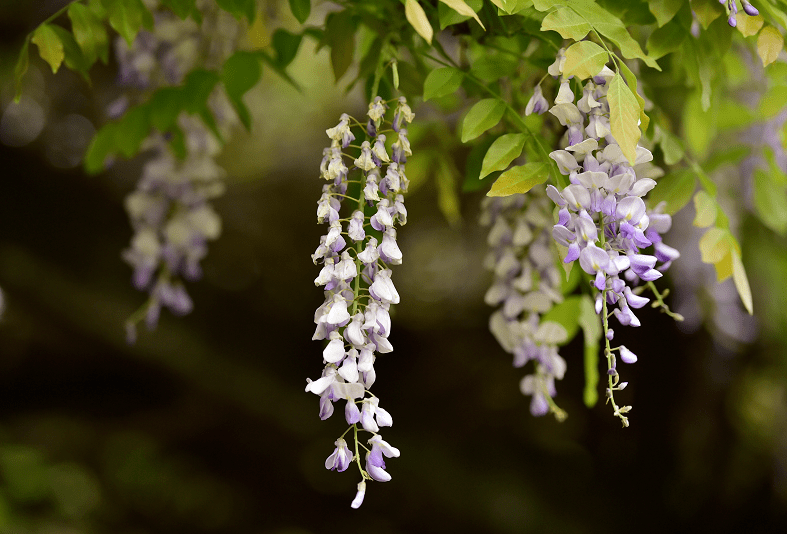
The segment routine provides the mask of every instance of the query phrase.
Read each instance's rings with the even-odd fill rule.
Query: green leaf
[[[124,38],[130,48],[131,47],[138,32],[142,26],[150,30],[153,28],[153,18],[151,13],[140,0],[104,0],[104,4],[108,12],[110,25],[116,31]]]
[[[459,171],[452,159],[442,153],[437,159],[437,170],[435,175],[438,197],[438,207],[447,221],[451,226],[455,226],[461,222],[461,205],[456,184],[460,181],[460,176]]]
[[[48,24],[41,24],[33,33],[31,41],[38,46],[41,57],[51,66],[53,74],[57,72],[65,57],[63,45],[52,25]]]
[[[485,155],[479,177],[480,180],[493,172],[506,169],[510,163],[521,155],[526,138],[525,134],[515,134],[505,134],[495,140]]]
[[[202,112],[206,107],[207,100],[216,85],[220,80],[219,75],[215,72],[203,70],[196,70],[189,73],[186,78],[182,90],[182,109],[192,114],[196,114]]]
[[[59,26],[53,24],[52,29],[57,35],[62,44],[64,53],[64,61],[67,67],[72,70],[81,74],[87,80],[89,80],[88,72],[90,65],[81,50],[71,33]]]
[[[623,79],[620,74],[616,74],[610,83],[607,97],[610,109],[610,127],[612,135],[618,143],[624,155],[632,166],[636,158],[636,149],[641,133],[638,125],[640,108],[636,98]]]
[[[582,17],[600,33],[617,45],[624,57],[631,59],[641,59],[650,67],[657,70],[661,70],[657,62],[652,58],[644,53],[637,41],[632,38],[623,24],[619,19],[597,4],[589,0],[575,0],[570,3],[570,7]]]
[[[546,181],[549,177],[549,166],[545,163],[532,162],[521,166],[514,167],[503,173],[492,186],[487,195],[491,197],[500,196],[508,196],[520,193],[525,193],[535,186]]]
[[[251,117],[248,109],[243,101],[243,96],[258,83],[262,72],[259,57],[252,52],[238,51],[225,61],[221,76],[228,98],[248,131],[251,127]]]
[[[711,264],[715,264],[722,261],[730,252],[729,231],[714,227],[707,230],[700,239],[699,244],[699,248],[702,262]]]
[[[654,58],[658,59],[666,55],[679,49],[681,45],[689,33],[678,21],[674,20],[661,27],[653,31],[649,37],[646,44],[649,55]]]
[[[620,73],[631,90],[638,103],[639,109],[639,116],[641,131],[646,131],[650,122],[650,118],[645,114],[645,103],[644,99],[637,90],[638,83],[636,77],[626,64],[620,61],[619,65]]]
[[[294,59],[297,53],[303,36],[294,34],[283,29],[277,29],[272,36],[272,45],[277,53],[276,62],[283,68],[287,67]]]
[[[767,66],[776,60],[784,47],[784,39],[779,31],[774,27],[769,25],[762,29],[758,35],[757,44],[757,52],[764,66]]]
[[[679,139],[667,131],[656,125],[655,130],[655,139],[660,145],[664,158],[664,162],[668,165],[673,165],[680,161],[684,156],[684,149]]]
[[[451,9],[464,16],[471,17],[475,19],[481,27],[485,30],[484,26],[478,17],[475,10],[470,6],[463,0],[440,0],[440,2],[450,7]]]
[[[498,54],[494,55],[488,55],[481,61],[474,62],[471,67],[471,73],[483,81],[492,82],[511,75],[515,72],[518,66],[519,62],[517,58],[507,54]]]
[[[696,157],[701,160],[705,158],[709,150],[711,142],[716,137],[716,123],[715,110],[703,111],[699,92],[695,90],[693,94],[689,97],[684,105],[683,120],[682,122],[684,130],[683,138],[687,141],[688,146]]]
[[[578,323],[583,330],[584,338],[584,359],[585,385],[583,395],[584,404],[588,407],[593,407],[596,403],[598,399],[598,393],[597,388],[599,379],[598,366],[598,359],[599,345],[602,335],[601,321],[599,317],[595,312],[593,300],[587,295],[581,297],[579,312]]]
[[[696,213],[693,225],[701,228],[713,225],[716,220],[718,211],[718,204],[706,191],[702,190],[694,196],[694,204]]]
[[[739,295],[746,309],[750,315],[753,315],[753,303],[751,290],[745,270],[741,259],[740,254],[737,250],[733,249],[731,253],[732,259],[732,273],[734,282]]]
[[[571,8],[565,7],[561,7],[547,15],[543,20],[541,27],[541,31],[548,31],[552,30],[557,32],[565,39],[572,39],[578,42],[585,37],[591,29],[591,25]]]
[[[685,0],[650,0],[647,6],[656,19],[659,27],[662,27],[673,19],[675,15],[680,9]]]
[[[19,103],[22,92],[22,80],[29,66],[29,47],[30,39],[29,36],[25,40],[14,68],[15,92],[14,102]]]
[[[760,219],[762,223],[778,234],[783,235],[787,234],[787,190],[784,185],[779,183],[771,177],[771,173],[767,173],[761,169],[757,168],[754,174],[754,204]]]
[[[682,169],[665,176],[659,179],[657,185],[648,195],[648,203],[652,209],[662,202],[666,202],[666,207],[665,212],[670,215],[673,215],[682,209],[691,199],[696,186],[696,179],[693,173],[687,169]]]
[[[549,321],[555,322],[563,326],[567,333],[566,339],[562,344],[568,343],[576,334],[579,328],[579,322],[582,296],[569,296],[562,302],[556,305],[539,319],[541,323]]]
[[[346,72],[353,61],[353,57],[355,48],[355,38],[356,26],[348,9],[331,15],[327,18],[325,37],[327,43],[331,49],[331,62],[335,78],[337,82]]]
[[[151,125],[160,132],[170,132],[176,125],[176,120],[182,109],[182,88],[178,87],[166,87],[158,90],[151,98],[147,105],[150,110]]]
[[[109,44],[108,35],[104,23],[96,14],[83,4],[77,3],[72,3],[68,9],[68,15],[71,21],[74,37],[82,51],[88,63],[92,65],[97,58],[101,58],[102,62],[106,64],[108,60]]]
[[[697,19],[705,30],[708,28],[712,22],[725,13],[725,11],[716,0],[691,0],[691,8],[695,14]]]
[[[566,51],[566,59],[563,69],[563,76],[568,77],[573,75],[582,80],[595,76],[602,70],[608,60],[608,53],[598,45],[590,41],[580,41],[570,46]]]
[[[196,4],[195,0],[162,0],[162,4],[172,10],[180,19],[185,20],[188,16],[194,12],[196,8]]]
[[[498,124],[505,112],[506,105],[503,101],[493,98],[488,99],[484,99],[476,103],[470,110],[463,122],[461,139],[463,143],[476,138],[486,131]]]
[[[406,18],[411,25],[421,37],[431,45],[433,35],[433,29],[423,9],[416,0],[405,0],[405,12]]]
[[[310,0],[289,0],[290,9],[296,19],[299,23],[304,24],[308,18],[310,14],[311,8],[311,4]]]
[[[256,0],[216,0],[216,2],[221,8],[230,13],[239,20],[244,16],[247,18],[250,23],[254,21],[256,13]]]

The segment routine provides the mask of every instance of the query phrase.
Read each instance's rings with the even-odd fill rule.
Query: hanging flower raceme
[[[344,416],[349,427],[335,443],[335,450],[326,461],[326,468],[344,471],[354,460],[362,477],[352,508],[358,508],[363,501],[367,480],[390,481],[384,458],[399,457],[399,451],[381,438],[380,427],[392,426],[392,417],[369,390],[376,379],[374,365],[376,354],[389,353],[394,349],[388,339],[391,330],[390,307],[401,300],[391,278],[391,266],[401,264],[402,254],[397,243],[396,224],[405,225],[407,216],[403,196],[409,183],[405,173],[406,158],[412,155],[405,126],[415,118],[405,99],[399,98],[391,122],[384,120],[389,106],[378,97],[369,105],[368,120],[364,125],[344,113],[337,125],[325,131],[331,140],[320,166],[321,177],[326,180],[317,210],[318,223],[328,224],[328,228],[312,258],[315,263],[323,266],[314,283],[324,288],[325,300],[315,313],[316,328],[313,340],[327,340],[323,353],[324,368],[320,379],[307,381],[306,391],[319,395],[319,415],[322,420],[333,415],[335,402],[344,401]],[[364,431],[372,435],[364,446],[358,434]],[[353,127],[367,138],[357,145]],[[345,436],[352,432],[352,447],[348,446]],[[394,139],[389,150],[385,142],[390,138]]]
[[[611,349],[609,343],[615,334],[608,325],[608,317],[613,314],[622,325],[638,327],[641,323],[633,311],[646,305],[650,299],[639,295],[647,284],[662,304],[661,297],[653,284],[679,255],[678,251],[662,242],[661,236],[671,226],[671,217],[657,210],[648,212],[643,198],[657,183],[650,177],[659,175],[649,162],[653,159],[649,150],[638,146],[633,167],[628,161],[611,133],[607,88],[614,74],[606,65],[600,73],[585,82],[582,96],[576,103],[570,80],[562,76],[562,52],[550,69],[550,74],[561,76],[561,84],[554,106],[549,110],[567,129],[564,139],[564,149],[551,152],[550,157],[556,162],[561,173],[569,177],[570,185],[560,190],[551,185],[547,186],[547,194],[558,207],[558,223],[552,228],[552,235],[556,242],[566,248],[565,264],[578,260],[582,270],[592,277],[592,284],[597,292],[596,313],[601,314],[605,334],[609,381],[607,397],[625,426],[629,423],[625,415],[631,408],[627,406],[619,408],[614,400],[614,391],[625,387],[625,383],[619,385],[614,352],[618,351],[623,362],[633,363],[637,358],[625,347]]]
[[[189,313],[194,306],[182,282],[200,279],[202,272],[200,263],[207,253],[207,243],[221,235],[221,220],[209,201],[223,193],[225,171],[213,161],[221,149],[220,143],[201,121],[184,113],[178,117],[178,127],[183,140],[178,156],[173,150],[169,135],[156,133],[144,141],[143,148],[155,153],[145,164],[135,191],[126,198],[125,204],[134,232],[129,248],[123,252],[123,259],[133,267],[132,281],[135,287],[148,293],[148,300],[126,323],[127,339],[131,344],[136,340],[136,324],[144,319],[149,329],[156,328],[162,306],[179,316]],[[219,67],[232,51],[241,34],[241,27],[233,16],[214,7],[211,15],[199,26],[192,19],[181,20],[167,10],[155,11],[156,24],[153,32],[141,31],[130,48],[118,37],[119,84],[129,89],[110,106],[110,114],[120,115],[135,96],[142,96],[159,87],[183,82],[185,74],[200,64],[213,68]],[[226,139],[239,120],[225,96],[218,87],[207,101],[218,129]]]
[[[514,367],[522,367],[532,360],[535,365],[535,372],[523,378],[520,385],[522,393],[531,396],[530,412],[539,417],[550,411],[561,421],[566,414],[552,400],[556,393],[554,382],[563,378],[567,364],[558,353],[557,345],[567,340],[567,331],[559,323],[541,320],[541,316],[563,300],[560,284],[562,274],[558,271],[550,246],[549,231],[552,225],[551,204],[542,191],[533,189],[526,195],[484,198],[481,223],[491,227],[488,236],[490,251],[485,260],[485,266],[494,272],[494,280],[485,297],[486,304],[501,307],[490,317],[490,329],[505,351],[514,354]]]

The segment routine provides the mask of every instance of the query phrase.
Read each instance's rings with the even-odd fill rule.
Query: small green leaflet
[[[277,29],[272,36],[271,43],[276,52],[276,63],[282,68],[287,67],[294,59],[299,49],[302,38],[302,35],[297,35],[282,29]]]
[[[636,147],[641,135],[638,124],[640,108],[636,98],[620,75],[616,74],[610,82],[607,98],[610,108],[610,122],[611,132],[629,163],[633,165],[636,158]]]
[[[685,2],[685,0],[650,0],[647,6],[656,19],[659,27],[662,27],[673,19],[673,18]]]
[[[29,44],[30,40],[29,36],[25,40],[16,64],[14,69],[15,91],[14,102],[19,103],[22,91],[22,79],[29,66]]]
[[[743,264],[739,253],[735,248],[731,251],[732,261],[733,280],[739,295],[744,306],[750,315],[753,315],[753,302],[751,290]]]
[[[706,30],[713,21],[724,13],[724,10],[716,0],[691,0],[691,8],[701,25]]]
[[[502,174],[492,186],[487,195],[491,197],[500,196],[508,196],[519,193],[525,193],[535,186],[546,181],[549,177],[549,166],[545,163],[532,162],[521,166],[514,167]]]
[[[105,0],[104,5],[108,11],[110,26],[117,31],[125,40],[130,48],[138,32],[143,26],[148,30],[152,30],[154,24],[153,17],[149,10],[144,5],[141,0]]]
[[[310,0],[289,0],[289,3],[291,11],[300,24],[304,24],[308,18],[310,13],[311,7]]]
[[[763,28],[758,35],[757,44],[757,52],[764,66],[767,66],[776,60],[784,47],[784,39],[781,35],[778,29],[770,25]]]
[[[770,172],[766,172],[761,169],[756,169],[754,176],[754,204],[762,223],[780,235],[785,235],[787,232],[787,192],[784,185],[773,179]]]
[[[590,41],[580,41],[570,46],[566,51],[566,60],[563,69],[563,76],[567,77],[574,76],[582,80],[595,76],[601,71],[608,60],[608,55],[606,51],[598,45]]]
[[[486,131],[498,124],[505,112],[506,106],[504,102],[498,99],[492,98],[481,100],[473,106],[463,121],[461,141],[465,143],[479,136]]]
[[[51,66],[53,74],[57,72],[65,57],[63,45],[56,32],[50,24],[41,24],[35,31],[32,36],[31,41],[38,46],[41,57]]]
[[[252,52],[238,51],[225,61],[221,76],[229,99],[247,130],[251,129],[251,117],[248,109],[243,101],[243,95],[258,83],[262,72],[259,57]]]
[[[356,26],[349,11],[346,10],[329,16],[326,24],[325,39],[331,50],[331,62],[335,78],[337,82],[346,72],[352,63],[355,47],[355,38]]]
[[[562,7],[546,15],[542,22],[541,31],[547,31],[552,30],[557,32],[565,39],[572,39],[578,42],[585,37],[591,29],[591,25],[586,21],[572,9],[567,7]]]
[[[670,215],[673,215],[682,209],[691,199],[696,186],[696,179],[693,172],[687,169],[681,169],[659,179],[657,185],[648,195],[648,204],[653,208],[662,202],[666,202],[666,207],[665,212]]]
[[[678,138],[667,131],[661,129],[658,125],[655,128],[655,139],[660,145],[664,158],[664,162],[670,166],[679,162],[684,156],[685,152],[681,142]]]
[[[82,51],[86,59],[91,65],[99,58],[106,64],[108,60],[109,46],[109,41],[107,31],[103,21],[92,11],[84,5],[79,3],[72,3],[68,9],[68,15],[71,21],[74,37]]]
[[[53,25],[52,28],[57,35],[63,47],[64,55],[64,61],[67,67],[72,70],[81,74],[87,80],[89,80],[88,71],[91,65],[86,59],[80,48],[71,33],[61,26]]]
[[[692,225],[702,228],[708,227],[714,224],[716,220],[718,212],[718,204],[706,191],[702,190],[694,196],[694,203],[696,214]]]
[[[597,388],[599,379],[598,364],[599,341],[601,340],[602,332],[600,317],[595,313],[594,304],[591,298],[587,295],[583,295],[580,300],[578,323],[583,330],[584,338],[584,356],[585,386],[583,394],[583,399],[586,406],[590,408],[594,406],[598,399],[598,393]]]
[[[478,179],[483,179],[491,173],[497,171],[506,169],[510,163],[521,155],[526,138],[526,134],[505,134],[496,139],[490,147],[484,158],[480,174]]]
[[[452,94],[458,90],[461,84],[463,77],[463,72],[452,67],[443,67],[431,71],[424,82],[424,88],[423,95],[424,101]]]
[[[646,45],[649,55],[655,59],[658,59],[666,55],[679,49],[689,32],[676,20],[672,20],[664,26],[653,31],[649,37]]]
[[[244,15],[250,23],[254,21],[256,12],[256,0],[216,0],[216,2],[221,8],[230,13],[236,18],[240,20]]]
[[[433,30],[429,21],[423,9],[416,0],[405,0],[405,14],[408,21],[420,36],[430,44],[433,36]]]
[[[439,0],[461,15],[474,18],[482,28],[482,29],[486,30],[484,26],[474,10],[463,0]]]

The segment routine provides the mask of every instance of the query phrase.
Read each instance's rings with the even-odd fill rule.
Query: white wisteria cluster
[[[549,74],[560,78],[560,88],[554,104],[549,110],[567,130],[563,140],[564,149],[554,151],[549,156],[556,162],[561,173],[569,177],[570,184],[561,190],[551,185],[547,186],[547,194],[559,208],[558,222],[551,231],[556,242],[566,248],[565,264],[578,260],[582,270],[593,277],[592,285],[597,290],[596,313],[601,314],[604,331],[609,380],[606,396],[624,426],[628,426],[627,412],[631,410],[630,406],[617,407],[613,392],[624,388],[627,382],[620,383],[616,365],[615,351],[625,363],[634,363],[638,358],[625,346],[609,348],[615,332],[608,325],[608,318],[613,314],[622,325],[640,327],[640,321],[633,311],[646,305],[651,300],[640,295],[644,282],[652,289],[659,303],[663,305],[662,297],[653,284],[679,255],[677,250],[663,243],[661,236],[671,227],[671,217],[656,210],[648,212],[642,197],[657,185],[651,177],[660,175],[660,170],[651,165],[652,155],[646,148],[637,145],[634,166],[629,163],[611,132],[607,91],[614,74],[606,65],[599,74],[587,80],[582,88],[582,96],[576,103],[570,80],[563,76],[564,51],[560,50],[555,63],[549,67]],[[530,111],[544,112],[548,105],[538,90],[528,106]],[[642,250],[653,246],[653,254],[644,254]],[[617,305],[610,313],[608,307]]]
[[[364,125],[344,113],[338,125],[325,131],[331,140],[320,166],[321,177],[327,181],[317,207],[317,222],[330,225],[312,257],[315,264],[324,265],[314,283],[325,288],[325,301],[315,312],[316,329],[312,339],[329,341],[323,351],[324,368],[320,379],[307,381],[306,391],[320,396],[320,418],[324,420],[332,415],[335,401],[345,400],[344,416],[349,428],[335,441],[335,450],[326,460],[326,469],[345,471],[355,460],[361,475],[357,495],[350,506],[357,509],[363,501],[367,480],[390,481],[384,458],[399,457],[400,451],[383,440],[379,428],[392,425],[392,417],[380,404],[379,399],[369,391],[376,379],[374,364],[377,353],[389,353],[394,349],[388,339],[391,331],[390,306],[399,303],[400,297],[391,279],[391,266],[401,264],[402,254],[397,244],[395,224],[405,225],[407,216],[403,196],[409,184],[404,170],[407,157],[412,155],[405,126],[415,117],[404,97],[397,101],[392,122],[385,121],[387,103],[377,96],[369,106],[368,121]],[[366,139],[359,145],[354,143],[353,129],[365,131]],[[372,435],[365,446],[359,439],[360,430]],[[340,213],[346,202],[351,213],[343,218]],[[352,430],[353,450],[344,438]],[[396,138],[389,149],[386,135]],[[361,466],[361,449],[365,450],[365,465]]]
[[[551,248],[549,230],[553,224],[550,201],[542,191],[533,189],[526,195],[485,198],[482,207],[481,224],[491,227],[488,236],[490,251],[485,259],[485,267],[494,272],[494,281],[484,297],[489,306],[501,306],[490,318],[490,329],[504,350],[514,355],[514,367],[522,367],[532,360],[535,364],[535,372],[524,377],[520,383],[520,388],[524,395],[531,395],[530,411],[535,416],[541,416],[551,411],[560,421],[567,415],[555,403],[553,398],[556,394],[555,381],[562,379],[566,370],[566,362],[558,353],[557,345],[567,340],[567,330],[555,321],[541,321],[541,316],[563,300],[560,284],[561,275]]]
[[[149,329],[155,329],[163,306],[178,316],[189,313],[194,307],[182,281],[198,280],[202,274],[200,263],[207,253],[207,242],[216,239],[221,234],[221,220],[210,204],[211,199],[223,194],[225,172],[214,160],[222,146],[200,119],[183,113],[178,118],[178,126],[183,135],[184,158],[176,156],[171,146],[171,134],[153,133],[142,145],[154,154],[146,163],[135,191],[128,195],[125,204],[134,232],[129,248],[123,252],[123,259],[134,268],[132,282],[137,289],[148,292],[148,301],[126,321],[127,341],[132,344],[136,339],[138,322],[144,319]],[[213,6],[201,25],[190,19],[182,20],[167,10],[155,10],[155,32],[141,31],[130,48],[119,37],[116,48],[119,67],[118,83],[130,89],[110,107],[110,114],[122,114],[136,90],[150,91],[162,86],[180,84],[187,73],[199,65],[217,69],[233,51],[241,34],[241,27],[235,18]],[[222,90],[217,87],[208,102],[219,132],[226,139],[239,121]],[[158,2],[150,1],[151,10],[158,7]]]

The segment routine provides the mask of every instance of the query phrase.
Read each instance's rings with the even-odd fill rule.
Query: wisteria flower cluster
[[[567,415],[555,403],[553,398],[556,394],[555,381],[562,379],[566,370],[566,362],[558,353],[557,345],[567,340],[568,333],[561,324],[551,321],[541,321],[541,316],[563,300],[560,284],[561,275],[551,249],[549,230],[553,224],[550,202],[542,190],[532,190],[526,195],[515,195],[507,197],[486,197],[482,206],[481,224],[491,226],[488,236],[490,251],[485,260],[485,266],[494,272],[494,281],[484,298],[488,305],[501,307],[490,317],[490,329],[504,350],[514,355],[514,367],[523,367],[532,359],[535,363],[535,372],[524,377],[520,383],[521,392],[531,396],[530,412],[535,416],[541,416],[551,411],[560,421]]]
[[[369,106],[368,119],[365,126],[345,113],[341,116],[339,124],[325,131],[332,142],[325,150],[320,169],[321,177],[326,180],[317,210],[317,221],[328,225],[328,232],[322,236],[312,259],[323,266],[314,284],[325,289],[325,301],[315,312],[316,329],[312,339],[328,341],[323,352],[324,368],[320,379],[307,381],[306,391],[320,396],[320,418],[325,420],[334,413],[334,402],[345,400],[344,416],[349,427],[335,442],[335,450],[326,461],[326,469],[345,471],[354,460],[362,477],[352,508],[358,508],[363,501],[367,480],[388,481],[392,477],[386,470],[385,458],[399,457],[400,451],[381,438],[380,427],[392,426],[392,417],[380,404],[379,398],[369,391],[376,379],[374,366],[376,355],[390,353],[393,348],[388,338],[391,331],[390,307],[401,300],[391,278],[391,266],[401,264],[402,253],[397,243],[395,224],[404,225],[408,219],[403,199],[409,182],[405,174],[407,157],[412,155],[405,128],[415,117],[403,96],[397,101],[392,121],[384,120],[389,105],[377,96]],[[360,430],[372,434],[365,446],[359,439]],[[354,127],[359,135],[362,130],[366,139],[355,145]],[[354,444],[351,449],[344,437],[351,431]],[[349,216],[340,214],[347,201]],[[361,449],[365,450],[365,465],[361,465]],[[386,143],[388,136],[396,137],[389,147]]]
[[[640,295],[644,282],[653,290],[659,303],[663,304],[661,297],[653,284],[679,255],[678,251],[663,242],[661,236],[671,225],[671,217],[656,210],[648,212],[642,197],[656,186],[656,181],[646,175],[653,155],[645,147],[637,146],[634,167],[628,162],[611,132],[607,90],[614,73],[606,66],[582,86],[582,96],[576,103],[570,80],[562,76],[562,66],[565,59],[562,49],[548,73],[560,78],[560,88],[554,104],[549,110],[567,129],[563,149],[552,152],[550,156],[557,164],[561,173],[569,177],[570,184],[561,190],[552,185],[547,186],[547,194],[558,207],[558,222],[551,231],[556,242],[566,248],[565,264],[578,260],[583,271],[593,277],[592,285],[597,290],[596,313],[601,314],[606,343],[605,354],[608,364],[609,385],[606,395],[616,414],[627,427],[629,406],[618,407],[614,399],[614,391],[623,389],[627,383],[619,383],[615,351],[625,363],[633,363],[638,359],[627,347],[609,348],[615,332],[608,326],[608,318],[613,314],[621,325],[638,327],[641,323],[632,310],[644,307],[651,300]],[[543,109],[543,96],[533,96],[538,108]],[[643,250],[652,246],[653,254],[645,254]],[[617,307],[609,313],[610,306]]]
[[[127,197],[125,203],[134,231],[130,247],[123,252],[123,259],[134,268],[132,279],[135,288],[148,292],[148,301],[126,321],[127,341],[132,344],[137,338],[136,324],[144,319],[149,329],[155,329],[163,306],[178,316],[189,313],[194,306],[182,282],[198,280],[202,274],[200,263],[207,253],[207,243],[221,235],[221,219],[211,206],[210,200],[224,193],[224,171],[214,160],[221,150],[221,144],[201,121],[183,113],[178,119],[178,126],[183,134],[185,157],[179,159],[171,148],[168,134],[153,133],[142,146],[155,154],[146,163],[135,191]],[[154,32],[140,32],[132,47],[118,42],[119,83],[130,90],[110,106],[110,114],[118,114],[126,107],[135,90],[153,90],[160,86],[181,83],[186,73],[200,63],[206,66],[218,66],[232,53],[241,34],[240,25],[234,18],[213,6],[212,16],[200,26],[190,19],[181,20],[168,11],[155,11],[156,23]],[[218,87],[208,100],[218,129],[226,138],[239,121],[225,96]],[[150,2],[152,8],[158,7],[158,2]]]

